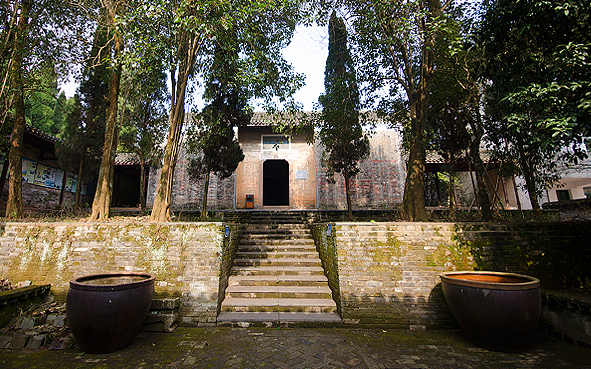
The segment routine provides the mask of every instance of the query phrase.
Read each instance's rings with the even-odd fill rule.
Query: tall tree
[[[175,13],[177,20],[174,24],[176,28],[166,33],[171,36],[168,42],[170,56],[170,80],[172,89],[167,141],[164,152],[162,169],[150,218],[151,221],[171,221],[170,211],[174,171],[180,147],[181,132],[185,117],[185,99],[190,77],[193,75],[198,53],[206,36],[202,30],[207,23],[207,13],[209,3],[194,3],[190,2],[179,4],[174,2],[165,7]]]
[[[92,206],[92,212],[88,221],[102,220],[109,218],[113,187],[114,167],[119,129],[118,101],[119,97],[122,68],[121,58],[124,50],[124,39],[123,35],[124,27],[121,20],[129,5],[126,0],[101,0],[101,7],[103,11],[106,28],[110,39],[108,44],[110,52],[109,54],[110,74],[107,102],[107,116],[101,165],[99,171],[96,190]]]
[[[29,21],[31,3],[30,0],[22,0],[20,7],[20,13],[15,9],[15,16],[18,16],[18,20],[14,34],[14,40],[11,64],[12,81],[14,109],[14,124],[11,135],[10,148],[8,159],[9,165],[9,192],[6,210],[6,218],[19,219],[22,213],[22,164],[22,153],[23,139],[25,127],[24,80],[24,68],[27,38],[29,30]],[[16,4],[14,8],[19,8]]]
[[[77,179],[74,209],[80,209],[82,184],[96,177],[97,172],[100,162],[98,159],[102,145],[102,136],[92,130],[97,127],[88,124],[83,113],[83,105],[77,93],[76,95],[68,100],[65,110],[66,114],[62,136],[62,140],[56,144],[56,152],[61,168],[68,172],[77,174]],[[105,127],[99,127],[101,133]]]
[[[65,121],[67,114],[67,98],[64,91],[61,91],[54,105],[52,114],[53,127],[52,132],[57,132],[53,134],[60,138],[61,138],[64,129]]]
[[[341,173],[344,178],[348,213],[349,219],[352,219],[352,211],[350,181],[359,171],[358,162],[368,156],[370,151],[369,138],[363,131],[363,127],[359,118],[360,101],[355,68],[347,44],[347,31],[343,20],[333,11],[328,25],[329,39],[329,49],[325,71],[325,93],[318,98],[322,108],[321,118],[319,122],[319,136],[324,146],[326,154],[324,162],[327,166],[330,177],[337,173]]]
[[[72,53],[70,46],[75,44],[76,36],[84,26],[80,21],[79,13],[72,11],[67,2],[52,0],[33,1],[29,0],[4,1],[1,12],[3,16],[0,33],[0,52],[2,56],[0,64],[1,75],[0,98],[2,105],[2,126],[8,121],[12,128],[9,152],[9,194],[7,203],[6,214],[8,218],[19,218],[22,214],[22,188],[21,184],[22,162],[22,149],[26,118],[25,94],[34,87],[33,71],[43,62],[51,59],[62,66],[71,61]]]
[[[483,61],[482,49],[476,39],[476,33],[478,22],[474,20],[473,15],[477,10],[467,3],[454,6],[450,13],[446,27],[439,32],[436,42],[436,61],[438,72],[434,75],[429,118],[429,126],[430,142],[435,145],[434,149],[438,151],[450,161],[450,172],[454,172],[455,165],[465,151],[468,156],[464,159],[468,161],[469,171],[474,171],[476,175],[475,192],[477,203],[480,207],[482,219],[486,221],[491,220],[490,203],[484,165],[480,155],[481,142],[483,136],[481,104],[484,83],[481,77]],[[450,207],[455,203],[450,199]],[[453,188],[449,195],[454,195]]]
[[[591,126],[591,73],[589,53],[591,49],[591,6],[587,0],[553,0],[547,1],[535,0],[519,1],[499,0],[486,2],[481,35],[486,61],[485,75],[490,81],[486,94],[486,105],[489,118],[486,122],[487,133],[494,149],[507,160],[513,162],[511,175],[523,175],[532,207],[536,212],[540,209],[538,198],[542,190],[556,179],[556,158],[564,153],[563,149],[570,149],[567,159],[575,160],[583,156],[578,145]]]
[[[130,87],[127,107],[128,111],[122,125],[119,140],[121,150],[134,153],[140,158],[140,207],[143,212],[146,206],[145,192],[146,174],[146,166],[150,164],[155,165],[162,155],[161,147],[166,133],[166,109],[165,104],[168,97],[165,74],[162,63],[157,60],[147,58],[140,61],[141,67],[129,71],[127,78],[127,83]]]
[[[86,59],[79,89],[76,95],[67,102],[67,113],[64,124],[62,136],[63,140],[56,145],[56,151],[61,167],[65,170],[77,174],[77,179],[75,207],[80,209],[81,189],[83,183],[96,178],[99,166],[103,148],[106,120],[108,86],[109,82],[109,68],[107,64],[108,56],[108,32],[104,23],[100,21],[96,25],[93,37],[92,47]]]
[[[370,93],[374,93],[380,101],[380,109],[392,118],[400,116],[400,108],[404,107],[409,126],[405,133],[409,154],[403,202],[403,210],[406,218],[410,220],[425,220],[427,216],[425,208],[424,186],[425,168],[425,135],[433,77],[435,70],[435,44],[438,31],[446,25],[444,21],[447,9],[452,0],[446,0],[442,3],[438,0],[371,0],[362,2],[354,1],[347,2],[354,15],[355,39],[360,66],[358,77]],[[383,92],[389,89],[389,93]]]
[[[240,71],[239,45],[235,27],[231,26],[219,30],[215,47],[213,62],[209,71],[204,96],[208,103],[200,115],[201,124],[197,124],[197,129],[189,139],[189,150],[198,156],[190,161],[189,174],[195,180],[205,179],[201,219],[205,219],[207,215],[207,199],[211,172],[222,179],[227,178],[232,175],[240,162],[244,159],[244,155],[237,140],[234,136],[234,127],[243,126],[249,123],[252,116],[252,109],[247,105],[248,91],[243,85],[239,75]]]
[[[176,16],[175,29],[171,34],[173,55],[171,65],[171,84],[173,89],[169,122],[169,131],[160,178],[150,220],[155,221],[167,221],[171,220],[170,211],[174,170],[180,146],[180,137],[185,115],[185,96],[190,77],[195,73],[206,66],[213,52],[218,29],[235,24],[241,51],[244,55],[244,66],[240,73],[244,81],[244,85],[252,87],[249,94],[255,98],[262,98],[271,103],[276,96],[280,102],[287,102],[301,84],[302,77],[294,74],[281,55],[281,48],[285,46],[293,33],[299,15],[300,1],[283,0],[279,1],[259,0],[255,1],[227,0],[219,1],[188,2],[172,9]]]

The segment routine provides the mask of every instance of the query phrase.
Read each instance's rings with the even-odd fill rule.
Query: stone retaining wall
[[[543,290],[541,294],[542,298],[542,314],[539,328],[546,333],[575,344],[585,346],[591,349],[591,299],[587,298],[577,298],[566,294]]]
[[[5,223],[0,226],[0,275],[13,281],[30,280],[38,284],[51,284],[53,293],[59,299],[65,299],[69,281],[78,276],[96,273],[125,271],[130,272],[148,272],[157,275],[156,296],[181,296],[181,314],[183,324],[198,324],[215,323],[220,299],[223,294],[232,255],[240,233],[238,225],[229,225],[229,236],[225,237],[223,223],[72,223],[57,223]]]
[[[515,272],[539,277],[543,287],[550,288],[574,287],[580,281],[591,281],[591,271],[586,265],[591,256],[591,229],[588,224],[540,223],[512,224],[470,223],[463,224],[445,223],[337,223],[331,224],[332,236],[326,234],[327,224],[313,224],[312,229],[334,294],[344,322],[366,324],[387,324],[417,328],[457,326],[442,295],[439,274],[446,271],[461,270],[487,270]]]
[[[537,276],[547,290],[591,284],[591,269],[587,267],[591,256],[591,228],[588,223],[537,223],[515,224],[471,223],[328,223],[311,225],[316,242],[338,309],[346,323],[384,324],[416,328],[456,326],[442,294],[439,273],[454,270],[491,270],[515,272]],[[62,223],[0,223],[0,275],[13,281],[30,280],[37,284],[51,284],[56,298],[65,300],[69,280],[82,275],[104,272],[137,271],[153,273],[157,276],[156,297],[180,297],[182,324],[214,324],[223,298],[232,261],[242,230],[241,225],[218,223]]]

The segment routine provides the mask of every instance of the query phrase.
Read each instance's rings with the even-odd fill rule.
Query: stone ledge
[[[177,327],[180,319],[180,314],[179,310],[180,306],[180,298],[166,298],[162,299],[153,299],[150,309],[145,319],[141,328],[141,331],[159,332],[165,332],[169,333],[174,331]]]
[[[28,298],[49,293],[51,287],[50,283],[46,285],[36,286],[31,286],[14,289],[0,292],[0,307],[9,304],[16,303],[20,301],[28,299]]]
[[[543,290],[541,291],[542,303],[542,314],[540,320],[540,330],[548,334],[559,338],[565,341],[584,346],[591,347],[591,298],[573,296],[565,293]]]

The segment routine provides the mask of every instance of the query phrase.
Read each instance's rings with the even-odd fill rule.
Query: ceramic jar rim
[[[502,290],[525,290],[539,288],[540,284],[539,279],[531,276],[513,273],[486,271],[458,271],[454,272],[448,272],[440,274],[441,282],[457,285],[469,287]],[[473,279],[467,279],[457,278],[460,276],[487,276],[500,278],[505,277],[513,278],[522,280],[522,282],[495,282]]]
[[[137,272],[115,272],[111,273],[102,273],[80,276],[70,280],[69,284],[71,289],[94,291],[110,291],[127,290],[144,287],[154,283],[155,276],[149,273]],[[87,280],[118,277],[137,277],[137,276],[146,278],[138,281],[119,283],[121,284],[93,284],[83,283]]]

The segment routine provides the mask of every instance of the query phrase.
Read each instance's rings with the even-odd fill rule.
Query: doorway
[[[263,163],[263,206],[289,206],[289,163],[285,160],[268,160]]]

